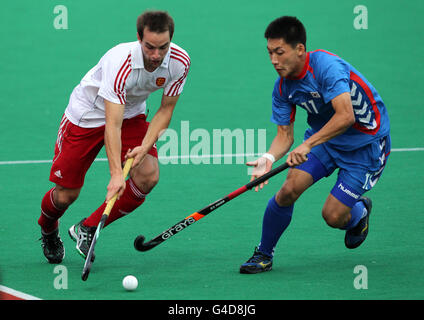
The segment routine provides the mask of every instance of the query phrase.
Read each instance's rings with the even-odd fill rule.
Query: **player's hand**
[[[139,147],[136,147],[132,150],[128,150],[127,155],[126,153],[125,159],[132,158],[134,158],[133,164],[132,164],[131,168],[133,168],[141,164],[146,156],[147,152],[142,146],[137,146]]]
[[[106,202],[110,201],[115,194],[118,194],[117,198],[118,200],[125,190],[126,184],[124,177],[120,174],[116,174],[112,176],[111,177],[109,184],[107,188]]]
[[[261,157],[256,160],[251,162],[247,162],[246,165],[254,167],[250,181],[252,181],[256,179],[270,171],[272,167],[273,162],[265,157]],[[267,180],[254,188],[256,192],[264,187],[264,185],[268,184],[268,180]]]
[[[308,159],[307,155],[308,155],[311,150],[311,148],[308,144],[304,143],[303,143],[297,147],[292,151],[289,154],[287,158],[287,163],[291,166],[296,166],[301,164],[307,161]]]

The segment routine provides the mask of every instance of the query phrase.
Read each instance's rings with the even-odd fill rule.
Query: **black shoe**
[[[369,218],[371,213],[372,207],[372,202],[370,198],[366,197],[362,197],[358,200],[363,202],[365,207],[367,211],[366,215],[361,219],[355,227],[351,229],[346,231],[345,238],[345,246],[350,249],[358,248],[365,240],[367,236],[369,229]]]
[[[272,269],[272,256],[271,256],[259,251],[257,246],[256,246],[253,256],[245,263],[240,266],[240,273],[247,274],[253,274],[262,272],[269,271]]]
[[[61,263],[65,256],[65,251],[62,240],[59,235],[59,230],[57,229],[51,233],[46,235],[42,233],[40,240],[43,241],[41,245],[43,250],[44,255],[49,263],[56,264]]]
[[[77,224],[72,226],[68,231],[70,236],[76,243],[76,248],[79,254],[85,259],[87,256],[94,236],[96,231],[97,227],[87,227],[83,225],[84,219]],[[92,261],[94,262],[95,256],[93,251]]]

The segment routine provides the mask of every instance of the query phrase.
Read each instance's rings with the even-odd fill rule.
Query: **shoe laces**
[[[96,228],[94,227],[84,227],[83,232],[81,232],[81,241],[86,241],[88,245],[91,245],[91,243],[95,234],[96,230]]]
[[[261,252],[256,249],[253,255],[248,261],[250,263],[256,263],[260,262],[264,260],[271,260],[271,257]]]
[[[56,248],[60,247],[61,243],[62,243],[59,237],[54,235],[45,235],[40,237],[42,238],[38,239],[42,241],[43,246],[46,246],[50,248]]]

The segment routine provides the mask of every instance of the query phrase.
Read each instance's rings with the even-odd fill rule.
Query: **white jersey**
[[[79,85],[75,87],[70,97],[69,103],[65,111],[65,116],[75,125],[86,128],[98,127],[105,124],[105,112],[104,99],[119,104],[125,105],[124,114],[124,120],[146,113],[146,100],[150,93],[162,88],[165,96],[177,96],[182,92],[190,65],[190,59],[186,51],[172,43],[161,65],[154,72],[148,72],[144,67],[142,48],[139,41],[126,43],[122,43],[110,49],[90,71],[84,76]]]

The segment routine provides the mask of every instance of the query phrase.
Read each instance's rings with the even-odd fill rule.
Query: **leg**
[[[369,219],[372,207],[371,199],[364,197],[359,197],[359,200],[354,199],[350,204],[345,204],[336,197],[338,196],[341,198],[337,193],[335,195],[331,194],[328,197],[324,205],[322,213],[324,219],[330,227],[346,230],[345,239],[345,244],[347,248],[352,249],[357,247],[365,240],[368,233]]]
[[[47,192],[42,199],[41,208],[41,214],[37,222],[41,227],[43,252],[45,256],[50,263],[60,263],[64,257],[65,251],[59,235],[59,220],[66,210],[77,198],[83,185],[85,174],[101,148],[103,144],[103,128],[88,129],[79,127],[73,124],[64,116],[61,122],[55,147],[55,154],[50,173],[50,181],[57,185]]]
[[[81,189],[82,188],[66,188],[62,186],[58,185],[54,188],[53,196],[53,200],[56,205],[60,208],[66,209],[67,208],[77,199],[80,193]]]
[[[80,189],[68,189],[58,185],[47,192],[43,198],[41,206],[41,214],[38,220],[38,223],[41,228],[41,235],[43,253],[49,263],[55,263],[53,264],[61,263],[65,255],[65,250],[59,235],[59,220],[69,206],[75,201],[79,194]]]
[[[261,242],[251,258],[245,263],[240,266],[240,273],[256,273],[271,270],[274,249],[281,236],[290,223],[295,202],[306,189],[323,177],[329,174],[327,170],[317,157],[310,153],[308,161],[296,168],[290,169],[286,179],[281,189],[269,201],[263,218]]]
[[[262,232],[262,237],[259,250],[272,256],[274,248],[282,234],[290,223],[295,201],[300,197],[300,195],[316,182],[332,173],[323,164],[321,160],[325,159],[325,149],[315,148],[315,152],[320,155],[320,158],[312,153],[310,153],[308,161],[297,167],[289,170],[287,177],[282,187],[269,202],[264,216]]]
[[[104,226],[106,227],[114,221],[132,212],[140,206],[144,202],[147,195],[154,187],[157,183],[159,178],[159,172],[158,159],[149,154],[144,159],[143,163],[130,171],[130,177],[126,182],[126,187],[124,192],[120,198],[115,203]],[[100,220],[106,206],[106,203],[104,203],[87,218],[83,222],[83,226],[88,227],[96,227]]]
[[[126,188],[123,194],[119,200],[117,200],[105,224],[105,226],[122,217],[132,212],[144,203],[146,197],[152,190],[159,181],[159,167],[157,158],[149,154],[147,154],[143,162],[138,166],[130,171],[130,177],[127,181]]]
[[[289,170],[286,180],[283,185],[280,189],[275,196],[275,200],[279,206],[289,206],[293,205],[295,201],[299,198],[302,193],[314,183],[314,180],[311,174],[305,171],[294,168]]]
[[[240,273],[252,274],[271,270],[272,266],[272,261],[274,253],[274,249],[281,236],[290,223],[295,202],[304,191],[314,183],[312,176],[307,172],[293,168],[289,170],[285,183],[280,190],[269,201],[263,219],[261,240],[252,257],[245,263],[240,266]]]
[[[105,227],[114,221],[128,214],[136,209],[144,202],[147,195],[154,187],[158,183],[159,177],[159,168],[157,156],[157,150],[154,146],[146,156],[142,163],[138,166],[130,171],[130,177],[127,181],[125,190],[122,196],[116,201],[106,222]],[[122,129],[122,153],[121,157],[123,162],[127,150],[135,147],[141,144],[148,127],[148,124],[143,117],[136,117],[124,121]],[[106,204],[104,203],[83,222],[83,226],[90,227],[96,227],[98,224],[105,208]]]
[[[258,250],[268,255],[273,256],[275,247],[282,234],[288,226],[290,224],[295,201],[299,198],[302,193],[313,184],[313,177],[308,173],[298,169],[290,169],[288,173],[287,178],[282,187],[269,201],[264,216],[262,226],[262,235]]]
[[[359,187],[344,169],[340,169],[339,177],[325,203],[322,210],[322,215],[327,224],[331,227],[348,230],[355,227],[356,225],[363,216],[363,212],[364,206],[361,200],[361,195],[367,191]]]
[[[148,194],[155,187],[159,180],[159,166],[157,158],[147,153],[145,160],[140,165],[135,168],[131,170],[130,174],[131,178],[137,187],[142,190],[144,194]]]
[[[147,195],[154,187],[157,184],[159,176],[159,168],[157,158],[149,154],[144,159],[143,163],[130,171],[130,177],[126,182],[126,187],[121,197],[117,199],[105,223],[104,227],[108,226],[116,220],[122,218],[135,210],[144,202]],[[80,255],[85,258],[89,250],[94,234],[106,207],[105,201],[102,205],[87,218],[82,220],[78,224],[71,226],[68,232],[72,239],[77,242],[76,248]],[[95,256],[93,255],[93,261]]]
[[[80,192],[81,188],[70,189],[56,184],[56,186],[47,192],[43,198],[41,206],[41,214],[38,222],[42,230],[42,233],[47,235],[57,230],[58,226],[58,221],[63,214],[66,210],[77,198]]]
[[[324,205],[322,212],[323,218],[330,227],[346,230],[345,239],[345,246],[352,249],[359,246],[365,239],[368,233],[368,227],[369,217],[371,212],[372,204],[370,199],[362,196],[362,194],[366,191],[357,185],[355,187],[351,187],[351,185],[355,185],[354,180],[349,177],[345,170],[341,169],[339,173],[339,177]],[[345,182],[349,180],[349,184]]]
[[[50,181],[57,185],[47,192],[43,198],[41,207],[42,211],[39,222],[44,233],[50,233],[57,229],[58,223],[58,219],[63,215],[66,210],[78,197],[84,182],[85,175],[103,145],[104,128],[95,128],[89,129],[79,127],[73,124],[64,116],[59,127],[58,136],[55,147],[55,154],[50,173]]]
[[[374,143],[354,151],[347,154],[340,152],[337,158],[341,163],[337,181],[326,201],[324,205],[322,213],[325,220],[329,226],[346,230],[345,239],[345,243],[346,247],[352,249],[357,247],[366,239],[369,228],[369,218],[372,207],[372,203],[371,199],[361,196],[372,188],[380,177],[384,169],[390,150],[390,137],[385,137]]]
[[[350,220],[351,220],[352,216],[351,212],[352,208],[346,205],[339,200],[333,195],[330,193],[323,207],[322,211],[322,215],[327,224],[331,227],[336,228],[342,228],[346,226]]]

